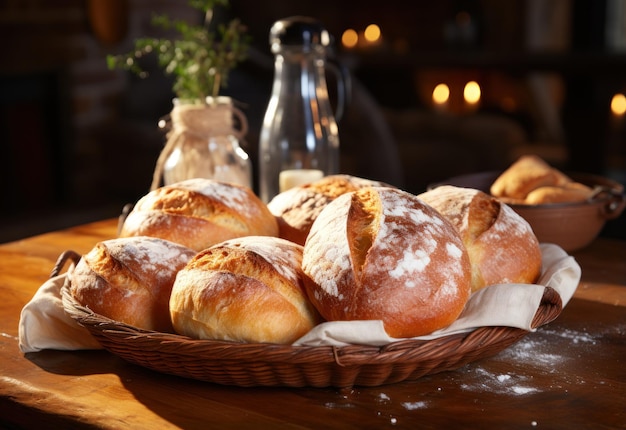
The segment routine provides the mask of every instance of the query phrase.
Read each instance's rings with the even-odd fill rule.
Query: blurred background
[[[248,60],[233,73],[223,94],[232,96],[248,117],[250,128],[244,147],[255,163],[262,117],[270,94],[274,62],[268,47],[268,32],[274,21],[294,14],[319,18],[335,38],[333,55],[349,68],[353,78],[353,98],[340,127],[342,172],[384,181],[418,194],[430,184],[455,175],[505,169],[522,154],[535,153],[557,168],[603,175],[625,184],[626,180],[626,122],[624,96],[626,92],[626,0],[446,0],[431,2],[352,0],[233,0],[222,18],[237,17],[247,26],[253,43]],[[151,73],[144,80],[127,72],[107,69],[106,55],[129,52],[139,36],[168,36],[150,24],[154,12],[197,24],[204,18],[182,0],[0,0],[0,34],[5,45],[0,71],[0,183],[3,193],[0,199],[0,243],[89,221],[118,216],[126,203],[132,203],[149,191],[154,165],[166,139],[156,123],[172,109],[171,80],[148,58],[143,66]],[[626,238],[623,217],[606,225],[603,235]]]

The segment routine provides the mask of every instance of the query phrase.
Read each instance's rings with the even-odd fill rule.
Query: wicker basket
[[[298,346],[267,344],[251,344],[222,341],[196,340],[180,335],[142,330],[96,314],[76,301],[70,293],[67,281],[61,291],[65,311],[92,334],[105,349],[132,363],[163,373],[225,385],[242,386],[329,387],[374,386],[418,379],[423,376],[459,368],[468,363],[494,355],[516,342],[528,333],[524,330],[506,327],[482,327],[468,333],[452,335],[433,340],[403,340],[380,347],[360,345],[336,346]],[[534,329],[553,321],[562,311],[560,295],[552,288],[546,288],[541,304],[536,313],[533,322]],[[60,262],[64,259],[78,257],[74,252],[60,257]],[[58,263],[53,274],[64,264]]]

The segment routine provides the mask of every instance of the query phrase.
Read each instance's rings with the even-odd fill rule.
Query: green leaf
[[[107,57],[107,66],[111,69],[118,68],[131,71],[141,76],[145,73],[135,60],[146,55],[157,55],[158,64],[166,74],[174,76],[173,90],[178,98],[203,100],[208,96],[218,96],[221,89],[226,87],[229,73],[241,62],[246,59],[250,41],[246,28],[237,18],[226,24],[220,23],[213,32],[207,22],[204,26],[193,25],[181,20],[172,20],[166,15],[153,14],[151,25],[167,30],[174,30],[179,36],[172,40],[149,38],[139,38],[135,40],[135,50],[127,54]],[[189,6],[202,11],[208,16],[213,16],[208,12],[219,6],[228,7],[229,0],[189,0]]]

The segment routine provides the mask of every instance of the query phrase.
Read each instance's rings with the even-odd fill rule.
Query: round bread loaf
[[[387,187],[371,187],[342,195],[327,205],[314,222],[303,252],[303,269],[308,278],[306,283],[309,297],[325,320],[382,320],[386,331],[391,337],[402,338],[419,336],[447,326],[459,316],[469,297],[471,276],[469,258],[458,232],[442,215],[410,193]]]
[[[69,274],[70,292],[77,301],[102,316],[143,329],[164,332],[173,332],[169,311],[169,297],[177,273],[195,254],[194,250],[172,242],[157,238],[139,236],[137,237],[112,239],[98,243],[92,250],[83,256]]]
[[[472,290],[476,291],[490,285],[504,283],[534,283],[540,275],[542,264],[542,256],[538,241],[530,225],[523,218],[507,205],[481,191],[474,189],[443,185],[423,193],[417,196],[450,220],[459,231],[468,251],[472,267]]]
[[[140,199],[124,221],[120,233],[120,237],[147,236],[157,237],[178,243],[198,251],[228,239],[251,235],[278,236],[278,223],[266,206],[249,188],[234,184],[207,179],[196,178],[155,189]]]
[[[223,242],[198,253],[177,276],[170,299],[171,318],[176,332],[196,339],[209,339],[256,343],[290,344],[305,334],[319,322],[319,315],[308,299],[304,289],[304,275],[301,268],[302,247],[292,242],[275,237],[249,236]]]
[[[316,181],[291,188],[275,196],[268,204],[268,208],[277,218],[279,226],[279,236],[299,244],[304,245],[312,224],[324,207],[339,196],[343,194],[367,187],[376,186],[388,186],[380,182],[343,174],[330,175]]]

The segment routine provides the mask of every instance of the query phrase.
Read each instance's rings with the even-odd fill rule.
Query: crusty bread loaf
[[[590,197],[593,191],[590,187],[572,180],[569,176],[554,168],[536,155],[524,155],[496,178],[490,188],[490,193],[504,202],[510,204],[525,204],[532,205],[584,201]]]
[[[542,259],[538,241],[530,225],[509,206],[481,191],[474,189],[443,185],[417,196],[425,202],[433,207],[450,221],[459,231],[468,252],[472,268],[472,290],[476,291],[489,285],[504,283],[534,283],[541,273]]]
[[[291,188],[275,196],[268,204],[268,208],[277,218],[279,226],[279,236],[299,244],[304,245],[312,224],[324,207],[330,202],[345,193],[372,186],[382,186],[386,184],[376,181],[343,174],[327,176],[316,181]]]
[[[323,317],[328,320],[382,320],[386,331],[390,336],[399,338],[419,336],[447,326],[458,317],[470,295],[471,277],[469,257],[458,232],[447,219],[410,193],[390,187],[371,187],[342,195],[327,205],[314,222],[304,248],[303,269],[308,277],[306,283],[309,296]]]
[[[304,288],[304,275],[301,268],[302,247],[290,241],[273,237],[248,236],[223,242],[198,253],[178,275],[171,294],[170,307],[171,318],[176,332],[197,339],[210,339],[257,343],[267,343],[290,344],[313,328],[319,322],[319,315],[307,297]]]
[[[195,254],[195,250],[158,238],[138,236],[137,237],[113,239],[97,243],[93,249],[81,258],[74,269],[69,274],[70,292],[78,302],[99,314],[111,319],[144,329],[165,332],[173,332],[169,314],[169,298],[176,274]]]
[[[198,251],[228,239],[251,235],[278,236],[277,221],[264,204],[249,188],[230,183],[198,178],[188,180],[153,190],[138,201],[125,220],[120,233],[120,237],[140,236],[144,235],[166,239],[186,246]]]

